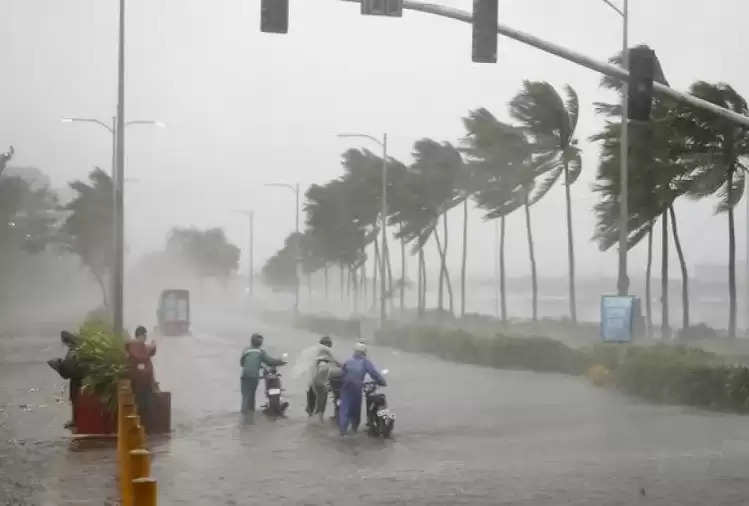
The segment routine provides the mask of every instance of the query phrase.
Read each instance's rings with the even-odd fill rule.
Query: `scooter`
[[[285,417],[285,412],[290,404],[282,399],[282,393],[286,391],[281,386],[281,375],[277,370],[277,366],[263,367],[263,376],[265,384],[266,399],[266,403],[262,405],[263,413],[274,418]],[[285,360],[289,355],[285,354],[281,357]]]
[[[389,438],[393,430],[396,417],[395,413],[388,408],[385,394],[378,391],[378,384],[372,381],[368,381],[363,383],[363,390],[365,394],[365,400],[368,431],[370,435],[377,437]],[[381,374],[387,375],[389,371],[386,368]]]

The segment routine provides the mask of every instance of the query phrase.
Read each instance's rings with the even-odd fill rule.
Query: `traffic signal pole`
[[[629,73],[626,69],[595,60],[582,54],[544,40],[520,30],[515,29],[502,24],[498,24],[498,33],[505,36],[595,71],[624,81],[629,80]],[[681,92],[661,83],[653,82],[653,88],[655,92],[669,97],[676,100],[710,112],[744,126],[749,127],[749,117],[739,114],[687,93]],[[403,8],[457,20],[468,23],[472,23],[473,18],[471,13],[460,9],[412,0],[403,0]]]
[[[620,212],[618,264],[618,295],[623,296],[627,295],[629,286],[627,254],[628,254],[628,184],[628,160],[629,148],[628,137],[629,115],[629,81],[624,79],[622,91],[622,110],[620,150]],[[628,0],[624,0],[622,14],[623,22],[623,32],[622,61],[624,69],[629,69],[628,20]]]

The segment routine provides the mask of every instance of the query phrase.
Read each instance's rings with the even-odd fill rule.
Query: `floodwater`
[[[288,418],[273,422],[258,413],[253,424],[244,424],[239,415],[239,354],[253,329],[265,333],[268,351],[294,357],[317,340],[311,333],[259,325],[241,335],[228,333],[217,335],[196,329],[194,337],[158,338],[157,379],[173,396],[173,434],[152,439],[153,473],[159,484],[160,505],[238,505],[271,504],[350,505],[367,504],[452,505],[456,504],[557,505],[723,505],[746,504],[749,493],[749,418],[676,407],[654,406],[590,386],[584,379],[559,375],[491,369],[445,362],[431,357],[370,346],[370,357],[379,368],[389,368],[387,399],[398,416],[393,440],[376,440],[362,433],[341,439],[332,423],[309,419],[304,411],[305,377],[287,366],[284,381],[290,403]],[[52,399],[60,385],[52,375],[39,392],[28,393],[21,385],[41,374],[54,375],[43,362],[49,356],[36,352],[28,362],[18,359],[6,368],[7,353],[0,354],[1,396],[0,495],[0,504],[108,504],[114,492],[113,449],[103,448],[72,452],[60,433],[69,411],[63,403],[27,412],[12,405],[21,398]],[[334,351],[342,358],[350,354],[351,341],[335,340]],[[5,442],[12,439],[25,441],[23,447]],[[0,340],[1,353],[9,342]]]
[[[209,336],[198,333],[193,337],[159,339],[157,370],[162,387],[173,392],[173,436],[155,444],[154,474],[159,480],[161,497],[170,504],[444,504],[591,505],[614,504],[745,504],[749,495],[749,425],[747,418],[672,407],[653,406],[590,386],[583,379],[558,375],[499,370],[449,363],[427,356],[403,353],[387,348],[370,347],[370,357],[379,368],[389,368],[388,401],[398,416],[393,440],[375,440],[364,434],[341,438],[330,421],[322,424],[304,414],[305,377],[284,377],[290,403],[288,419],[272,422],[259,413],[253,425],[244,425],[239,418],[239,353],[248,336]],[[310,333],[261,326],[269,351],[294,356],[316,340]],[[342,358],[350,354],[351,342],[337,339],[333,350]]]

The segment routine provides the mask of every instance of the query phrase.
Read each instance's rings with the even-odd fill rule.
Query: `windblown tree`
[[[113,187],[111,177],[99,167],[89,173],[88,182],[78,180],[69,184],[76,195],[64,208],[69,214],[61,229],[61,240],[68,250],[79,256],[81,260],[90,270],[100,287],[105,308],[109,309],[108,285],[107,280],[111,277],[114,253],[113,216]]]
[[[746,166],[741,159],[749,154],[749,131],[733,122],[708,112],[687,106],[681,106],[678,126],[686,139],[686,150],[685,161],[690,169],[691,183],[688,190],[691,197],[700,198],[713,195],[720,199],[715,212],[728,214],[728,258],[729,312],[728,333],[731,338],[736,338],[736,313],[735,232],[734,209],[743,196]],[[722,107],[743,115],[749,114],[746,100],[729,85],[724,83],[714,84],[700,81],[691,85],[690,92],[695,95]]]
[[[284,247],[273,255],[265,264],[262,269],[262,277],[264,282],[275,289],[286,290],[292,290],[297,286],[296,251],[296,244],[297,238],[295,232],[286,237]]]
[[[175,227],[170,231],[165,249],[168,254],[185,261],[201,279],[213,277],[226,282],[231,275],[236,272],[239,266],[240,249],[235,245],[230,243],[227,239],[224,231],[220,228],[201,230],[194,227],[188,228]]]
[[[524,81],[522,91],[510,102],[510,114],[530,136],[534,155],[543,165],[539,166],[540,172],[548,172],[547,181],[552,185],[562,177],[565,190],[569,283],[569,299],[570,317],[573,322],[577,321],[575,286],[575,266],[570,186],[577,180],[581,172],[582,165],[580,153],[575,136],[579,110],[579,102],[576,92],[569,86],[565,87],[565,99],[547,82]]]
[[[430,235],[434,237],[440,259],[440,270],[438,290],[438,311],[444,311],[444,286],[447,288],[450,315],[454,315],[454,302],[452,285],[447,264],[448,232],[447,219],[447,212],[462,200],[456,184],[463,168],[462,158],[458,150],[448,142],[440,143],[431,139],[423,139],[415,142],[413,154],[414,161],[409,171],[418,179],[413,183],[423,185],[425,189],[423,204],[428,208],[428,214],[434,218],[424,224],[431,229],[423,230],[428,240]],[[438,221],[441,216],[443,225],[443,234],[440,238]]]
[[[627,247],[632,248],[647,236],[648,249],[645,287],[648,328],[652,328],[652,309],[650,284],[652,256],[652,237],[654,224],[660,217],[663,231],[662,250],[662,335],[667,337],[670,333],[668,313],[668,224],[670,219],[682,273],[682,323],[685,328],[690,326],[689,309],[688,272],[683,250],[676,225],[675,200],[686,192],[690,180],[689,169],[684,162],[685,138],[678,126],[679,119],[676,103],[666,98],[655,95],[650,122],[630,122],[629,131],[628,239]],[[607,250],[618,242],[620,218],[619,214],[621,106],[617,104],[596,103],[597,111],[608,119],[602,131],[592,137],[593,141],[601,142],[601,156],[594,190],[600,193],[600,199],[595,208],[598,220],[594,237],[601,250]],[[606,76],[602,83],[604,87],[620,92],[623,85],[617,80]],[[659,64],[656,68],[656,80],[665,84],[665,78]],[[609,61],[618,65],[622,58],[618,55]]]
[[[533,154],[532,147],[524,131],[520,128],[501,122],[487,109],[482,108],[470,112],[463,120],[467,132],[462,148],[477,180],[481,182],[481,188],[475,193],[475,199],[479,207],[486,211],[485,220],[500,219],[500,246],[499,251],[501,316],[503,321],[507,320],[504,253],[505,235],[505,219],[509,214],[522,207],[525,212],[531,270],[533,305],[533,318],[537,319],[537,291],[536,268],[530,217],[530,206],[543,196],[554,182],[545,181],[543,185],[537,188],[535,182],[537,172],[533,164]]]

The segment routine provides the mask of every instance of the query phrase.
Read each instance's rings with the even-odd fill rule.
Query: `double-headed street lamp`
[[[290,190],[295,193],[296,206],[295,215],[295,230],[296,234],[295,241],[295,268],[296,272],[295,295],[295,301],[294,312],[295,316],[299,316],[299,304],[300,290],[301,274],[300,270],[301,259],[299,219],[300,195],[300,186],[298,182],[294,185],[283,183],[269,183],[264,186],[285,188]]]
[[[72,123],[76,122],[87,123],[92,123],[102,127],[109,131],[112,136],[112,156],[111,175],[114,184],[116,173],[115,169],[116,157],[116,126],[117,128],[116,117],[112,117],[112,124],[109,125],[100,120],[94,118],[74,117],[63,117],[60,122],[67,123]],[[162,122],[153,120],[135,120],[133,121],[129,121],[124,124],[127,127],[133,125],[150,125],[165,129],[166,125]]]
[[[386,255],[385,257],[386,243],[387,209],[387,134],[384,133],[381,141],[375,137],[367,134],[357,133],[344,133],[337,136],[340,138],[363,138],[368,139],[378,144],[383,149],[382,162],[382,189],[381,212],[382,245],[383,247],[380,264],[381,280],[380,307],[380,327],[383,328],[386,320]]]
[[[629,281],[627,270],[628,207],[628,113],[629,105],[628,101],[629,83],[625,78],[622,89],[622,111],[620,149],[620,192],[619,196],[620,212],[619,237],[619,260],[617,290],[619,295],[628,295]],[[623,0],[623,5],[621,9],[609,0],[601,0],[620,15],[623,21],[622,36],[622,67],[629,72],[628,23],[629,20],[628,0]]]
[[[119,335],[123,334],[124,296],[124,185],[126,181],[124,177],[124,131],[125,127],[138,124],[152,125],[164,128],[164,123],[153,120],[138,120],[123,122],[123,85],[122,80],[123,50],[123,37],[124,19],[122,15],[124,11],[124,0],[121,4],[120,35],[120,95],[118,105],[118,115],[112,118],[111,126],[97,119],[89,118],[65,117],[61,121],[66,123],[77,122],[92,123],[100,126],[109,131],[113,138],[112,174],[113,192],[114,267],[112,280],[113,320],[114,331]]]

